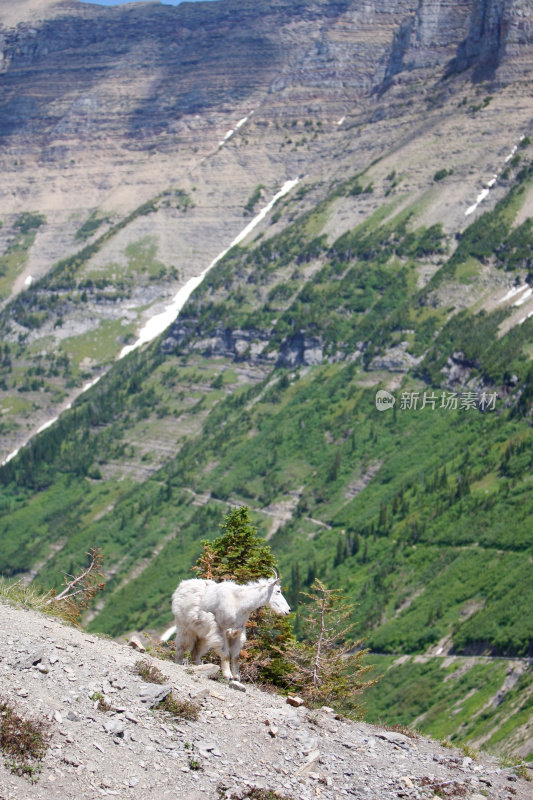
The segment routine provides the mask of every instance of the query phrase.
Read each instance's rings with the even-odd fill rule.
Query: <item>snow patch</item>
[[[471,205],[465,212],[465,216],[469,216],[476,210],[479,205],[489,194],[490,190],[489,188],[484,188],[478,195],[474,204]]]
[[[345,121],[346,117],[344,115],[342,118],[337,121],[337,126],[338,126],[342,125]]]
[[[160,313],[149,319],[139,333],[138,338],[134,343],[123,348],[119,354],[117,360],[121,359],[134,350],[146,343],[151,341],[166,330],[174,321],[196,287],[200,285],[207,274],[229,251],[233,247],[240,243],[266,216],[276,203],[280,199],[299,183],[300,178],[285,181],[281,188],[265,207],[255,216],[235,238],[228,247],[217,256],[201,274],[190,279],[177,293],[170,304]],[[42,425],[36,432],[37,435],[57,422],[58,416],[56,416]],[[100,380],[102,376],[98,377],[84,385],[79,394],[86,392]],[[21,448],[19,447],[7,456],[5,460],[1,462],[2,466],[12,460],[19,452]],[[71,402],[64,408],[67,409],[71,407]],[[32,438],[30,437],[25,444]]]
[[[533,289],[529,286],[527,289],[518,300],[513,303],[513,307],[518,307],[522,305],[530,298],[533,293]]]
[[[133,351],[156,338],[172,324],[193,292],[201,283],[209,271],[236,245],[243,241],[254,228],[262,221],[277,202],[300,182],[300,177],[285,182],[279,191],[270,201],[242,230],[235,238],[228,247],[219,254],[200,275],[190,279],[176,294],[170,304],[159,314],[155,314],[141,329],[135,342],[122,348],[116,360],[119,360]],[[103,377],[100,375],[84,385],[77,397],[92,388]],[[51,427],[58,419],[58,415],[43,424],[33,435],[40,433]],[[2,466],[12,460],[20,451],[20,446],[2,461]],[[72,408],[71,402],[64,409]]]
[[[512,149],[511,151],[505,159],[505,163],[509,162],[512,159],[516,152],[518,148],[518,145],[515,145]]]
[[[58,420],[58,416],[55,417],[41,425],[33,435],[37,435],[53,425]],[[75,399],[80,395],[87,391],[101,379],[101,376],[99,376],[86,384],[85,384]],[[21,448],[19,447],[8,455],[1,463],[2,466],[6,464],[14,458],[19,452]],[[71,409],[73,400],[65,406],[64,410]]]
[[[138,338],[133,344],[125,346],[120,353],[118,357],[120,359],[139,347],[151,341],[168,327],[175,319],[194,290],[202,281],[207,271],[198,276],[191,278],[177,293],[170,304],[160,313],[150,318],[138,334]]]
[[[220,141],[218,146],[221,147],[229,140],[234,133],[234,129],[231,129],[231,130],[227,132],[223,139],[223,140]]]
[[[46,422],[37,429],[36,434],[38,434],[42,432],[53,425],[57,420],[59,416],[56,416],[50,420]]]
[[[486,187],[478,195],[475,202],[470,206],[469,206],[465,212],[465,216],[470,216],[477,208],[482,201],[485,200],[496,183],[498,178],[498,172],[487,182]],[[525,137],[523,134],[519,139],[519,143],[513,146],[512,151],[505,157],[504,163],[508,163],[514,156],[520,144]]]
[[[497,303],[502,303],[510,299],[516,295],[524,291],[528,288],[527,284],[522,285],[524,286],[512,287]]]
[[[219,143],[218,148],[222,147],[234,134],[237,130],[241,128],[250,118],[254,112],[253,110],[250,114],[238,121],[234,129],[230,129],[225,135],[224,137]]]
[[[18,448],[12,452],[6,457],[4,461],[2,461],[2,466],[6,465],[9,461],[11,461],[18,453],[20,449],[21,448]]]
[[[533,310],[532,310],[525,316],[519,320],[519,324],[523,324],[525,321],[533,316]]]
[[[120,359],[139,347],[151,341],[166,330],[175,320],[193,291],[200,285],[207,274],[229,251],[233,247],[243,241],[246,237],[267,215],[277,201],[291,190],[301,180],[297,179],[287,181],[272,199],[251,221],[238,235],[225,250],[218,255],[201,274],[190,279],[177,293],[171,302],[163,311],[149,319],[139,333],[137,341],[123,348],[118,357]]]
[[[101,376],[99,376],[94,379],[86,384],[85,384],[80,393],[81,394],[85,393],[87,391],[99,382],[101,378]],[[70,407],[70,405],[66,407]]]

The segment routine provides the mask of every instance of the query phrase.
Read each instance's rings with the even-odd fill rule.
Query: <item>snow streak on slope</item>
[[[201,274],[192,278],[177,292],[172,301],[163,312],[150,318],[140,331],[136,342],[123,348],[119,355],[119,359],[146,343],[153,340],[172,324],[192,293],[201,283],[207,274],[229,251],[233,247],[240,243],[264,218],[269,212],[277,201],[291,190],[298,183],[300,179],[288,180],[272,199],[252,220],[238,235],[225,250],[218,255]]]
[[[469,206],[465,212],[465,216],[468,216],[475,212],[480,203],[484,201],[489,195],[490,191],[496,183],[498,178],[498,174],[495,174],[487,183],[485,188],[481,190],[477,197],[475,202],[470,206]],[[504,163],[507,164],[514,156],[520,144],[525,137],[523,134],[519,140],[518,144],[513,146],[512,150],[506,157]]]
[[[219,142],[218,148],[222,147],[233,135],[237,130],[249,120],[252,115],[253,115],[254,111],[252,111],[249,115],[243,118],[237,122],[234,129],[231,129],[225,134],[224,138]]]
[[[488,197],[490,190],[489,188],[484,188],[478,195],[475,202],[465,211],[465,216],[469,216],[476,210],[478,206],[482,201]]]
[[[137,340],[131,345],[124,347],[117,358],[121,359],[129,353],[154,339],[173,323],[195,288],[200,285],[207,274],[229,251],[233,247],[243,241],[250,232],[266,217],[277,201],[285,195],[299,183],[300,177],[286,182],[266,206],[250,221],[225,250],[218,255],[201,274],[190,279],[177,293],[164,311],[150,318],[139,332]],[[48,428],[57,421],[58,415],[40,426],[26,441],[25,445],[34,436]],[[82,389],[64,409],[70,408],[73,401],[97,383],[102,376],[100,376],[85,385]],[[1,465],[7,464],[19,453],[20,447],[8,455]],[[245,119],[238,125],[243,124]]]
[[[498,302],[502,303],[512,298],[518,294],[525,291],[529,288],[528,284],[523,284],[525,285],[512,287]]]
[[[59,414],[43,424],[33,433],[31,435],[23,445],[13,451],[1,462],[1,466],[5,465],[15,457],[23,446],[28,443],[33,436],[37,435],[51,426],[59,419]],[[99,376],[94,379],[83,386],[81,390],[68,404],[64,406],[63,410],[70,409],[74,400],[79,396],[88,390],[97,383],[98,383],[102,376]]]
[[[513,303],[513,306],[518,307],[522,305],[530,298],[533,293],[533,289],[531,287],[527,287],[526,291],[523,292],[522,296]]]

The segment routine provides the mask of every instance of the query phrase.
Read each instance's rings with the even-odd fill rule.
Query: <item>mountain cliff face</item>
[[[486,2],[480,1],[472,4],[472,8],[467,35],[460,45],[453,65],[453,69],[462,70],[474,66],[473,79],[481,79],[493,76],[500,67],[502,77],[517,73],[520,69],[518,55],[521,47],[531,41],[531,22],[528,4],[523,2],[508,2],[497,0]]]
[[[210,6],[196,3],[177,7],[135,4],[118,8],[104,8],[67,0],[47,3],[29,20],[2,28],[1,51],[2,83],[0,135],[8,140],[18,134],[27,145],[56,148],[90,143],[94,138],[121,137],[126,148],[152,144],[166,136],[165,147],[177,145],[181,121],[195,115],[224,110],[288,86],[317,89],[347,99],[349,90],[364,96],[398,74],[429,67],[452,70],[496,68],[504,63],[503,75],[517,77],[531,48],[532,31],[528,4],[519,0],[465,0],[455,3],[403,0],[369,4],[355,0],[315,0],[311,2],[224,0]]]
[[[494,697],[505,676],[483,661],[456,673],[450,657],[530,657],[533,652],[530,606],[533,336],[532,249],[533,169],[531,97],[532,17],[528,2],[495,0],[461,2],[232,0],[167,7],[149,4],[107,9],[78,3],[31,0],[2,13],[0,254],[0,442],[2,457],[13,456],[0,470],[0,571],[53,586],[62,570],[73,573],[79,554],[96,545],[104,550],[108,585],[87,621],[110,634],[167,624],[168,595],[197,557],[199,539],[214,535],[227,504],[246,504],[276,553],[294,603],[314,576],[343,587],[358,605],[358,621],[379,657],[395,723],[419,722],[427,731],[531,755],[529,699],[533,685],[526,661],[498,704],[474,688],[490,679]],[[192,279],[198,288],[159,338],[118,360],[125,346],[138,344],[139,331],[184,292]],[[415,676],[424,684],[419,698],[403,699]],[[377,719],[383,707],[382,696],[370,700]]]

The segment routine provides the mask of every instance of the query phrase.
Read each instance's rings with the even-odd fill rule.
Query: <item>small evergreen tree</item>
[[[334,482],[337,480],[341,463],[341,453],[340,449],[337,449],[335,457],[329,469],[327,478],[328,482]]]
[[[362,718],[363,708],[358,698],[362,691],[375,684],[378,680],[363,680],[365,676],[373,667],[362,662],[369,649],[360,649],[364,640],[348,641],[354,626],[349,621],[354,606],[342,602],[342,591],[328,589],[319,579],[315,579],[310,592],[302,594],[309,599],[308,613],[303,619],[304,641],[288,647],[285,656],[294,668],[288,678],[296,691],[311,705],[330,705],[349,717]]]
[[[316,578],[317,568],[317,564],[315,559],[313,562],[309,564],[306,580],[305,582],[307,586],[311,586]]]
[[[234,580],[239,584],[265,577],[271,577],[276,561],[266,541],[259,536],[255,527],[251,525],[248,507],[243,506],[232,510],[225,517],[221,526],[223,534],[212,542],[202,541],[203,550],[194,568],[200,577],[209,578],[216,580]]]
[[[339,535],[337,543],[336,555],[334,559],[333,566],[336,567],[343,563],[346,557],[346,541],[344,535]]]
[[[199,577],[218,581],[231,579],[240,584],[271,576],[277,562],[266,541],[259,536],[256,529],[251,523],[248,508],[243,506],[231,510],[224,518],[222,525],[222,535],[213,541],[202,541],[203,548],[194,568]],[[259,680],[281,686],[285,685],[285,677],[292,668],[283,655],[284,648],[294,642],[291,617],[280,617],[270,610],[263,608],[253,613],[247,625],[247,641],[241,656],[241,674],[248,680]]]
[[[290,592],[286,596],[292,608],[296,611],[299,601],[299,597],[301,590],[302,583],[299,564],[297,561],[296,563],[291,566],[291,581]]]

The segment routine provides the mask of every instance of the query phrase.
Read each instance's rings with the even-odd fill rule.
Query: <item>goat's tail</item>
[[[176,630],[176,625],[174,625],[168,629],[164,632],[160,638],[160,642],[165,642],[169,640],[172,635],[175,634]]]

